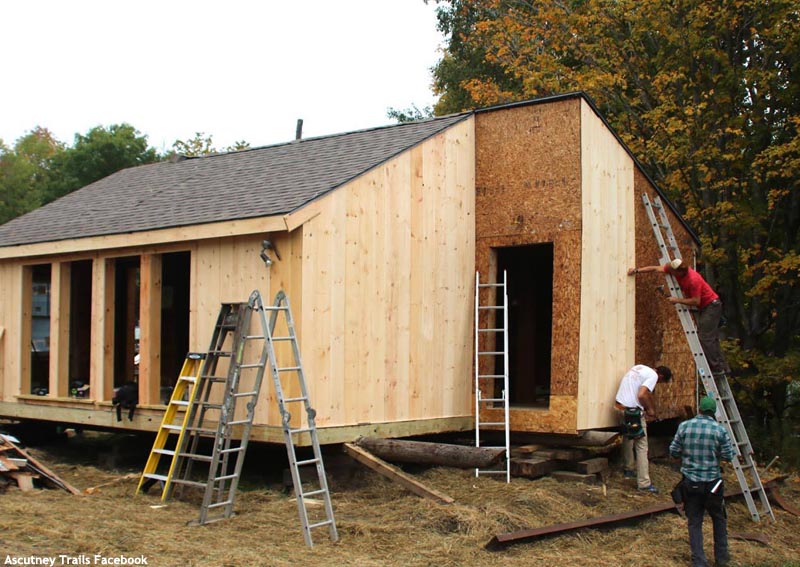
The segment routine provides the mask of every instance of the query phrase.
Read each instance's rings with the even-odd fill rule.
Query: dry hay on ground
[[[233,519],[199,527],[185,526],[198,515],[198,500],[174,501],[162,508],[156,495],[134,497],[136,479],[113,481],[133,471],[106,470],[88,465],[59,463],[53,459],[64,454],[36,451],[61,477],[82,489],[111,482],[92,494],[77,498],[59,490],[37,490],[25,493],[13,488],[0,496],[0,549],[15,556],[100,555],[147,556],[149,565],[229,567],[314,565],[403,567],[435,565],[439,567],[490,566],[649,566],[668,567],[689,565],[689,552],[685,521],[670,512],[626,526],[600,530],[585,530],[534,542],[516,544],[502,551],[486,551],[483,546],[497,533],[583,519],[646,507],[669,499],[665,492],[657,496],[636,493],[631,482],[614,471],[605,487],[558,482],[550,478],[535,480],[515,478],[510,485],[489,477],[475,478],[470,471],[436,468],[414,474],[424,483],[455,498],[454,505],[439,505],[413,495],[385,479],[365,470],[333,478],[331,486],[340,540],[332,544],[324,530],[315,530],[315,547],[305,547],[300,531],[296,505],[277,482],[265,485],[244,477]],[[776,508],[777,522],[753,523],[742,500],[729,501],[729,532],[765,533],[772,541],[769,547],[754,542],[730,541],[735,566],[795,566],[800,548],[800,519]],[[652,465],[654,483],[666,489],[676,482],[679,474],[665,465]],[[795,475],[781,486],[782,494],[796,506],[800,506],[800,483]],[[710,521],[706,521],[706,549],[711,550]]]

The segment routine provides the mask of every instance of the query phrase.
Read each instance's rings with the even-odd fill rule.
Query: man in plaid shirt
[[[708,563],[703,548],[703,537],[702,528],[704,513],[707,509],[713,523],[714,553],[717,566],[728,565],[730,560],[727,539],[727,517],[724,504],[724,488],[721,476],[720,461],[732,461],[734,452],[730,437],[724,427],[715,420],[716,404],[714,398],[706,396],[699,403],[700,414],[695,417],[680,424],[677,432],[669,447],[670,456],[682,459],[681,470],[683,474],[682,493],[687,519],[693,567],[707,567]]]

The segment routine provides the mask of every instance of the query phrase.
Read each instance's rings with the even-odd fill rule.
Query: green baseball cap
[[[710,396],[705,396],[700,400],[699,405],[699,409],[702,414],[708,412],[715,413],[716,411],[717,405],[715,400]]]

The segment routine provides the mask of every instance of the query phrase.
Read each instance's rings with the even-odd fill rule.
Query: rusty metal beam
[[[651,506],[646,508],[606,516],[536,528],[527,529],[495,535],[485,546],[487,550],[495,550],[502,549],[511,544],[543,538],[581,529],[603,527],[623,523],[630,520],[646,518],[661,513],[673,510],[677,511],[677,506],[671,502]],[[763,484],[764,488],[772,489],[780,478],[771,480]],[[741,495],[742,491],[738,487],[725,496],[728,498]]]

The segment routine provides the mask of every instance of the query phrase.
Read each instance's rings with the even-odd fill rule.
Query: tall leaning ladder
[[[276,295],[272,306],[264,309],[270,312],[269,324],[265,326],[266,330],[268,357],[273,381],[278,401],[287,452],[304,539],[309,547],[313,546],[312,529],[327,526],[332,541],[338,540],[338,536],[315,421],[316,412],[311,405],[300,355],[300,351],[289,301],[284,292],[280,290]],[[298,460],[295,444],[295,438],[308,433],[314,456],[309,459]],[[275,350],[276,343],[288,342],[291,347],[291,361],[288,366],[279,366]],[[304,486],[300,467],[313,467],[316,471],[316,480],[308,491]],[[290,407],[297,407],[299,411],[305,411],[306,425],[293,426]],[[313,507],[315,498],[321,498],[323,503],[322,515]],[[281,331],[285,329],[286,335],[274,336],[279,322]],[[284,387],[294,395],[286,398]],[[312,520],[309,516],[319,516]]]
[[[234,503],[266,364],[267,350],[267,332],[262,299],[258,291],[253,291],[247,303],[223,303],[213,333],[212,340],[201,371],[194,401],[188,408],[186,432],[178,449],[175,477],[169,485],[189,486],[204,489],[204,495],[199,518],[191,524],[201,525],[232,517]],[[249,335],[253,311],[259,313],[262,330],[261,334]],[[208,466],[206,481],[196,480],[192,474],[195,464]],[[210,455],[200,438],[214,436]],[[223,374],[218,371],[219,360],[228,358],[227,371]],[[166,498],[171,495],[171,489],[167,489]],[[245,360],[248,354],[253,360]]]
[[[189,409],[194,403],[205,353],[189,353],[185,360],[165,412],[148,459],[136,490],[136,495],[145,490],[148,486],[156,482],[162,483],[161,499],[166,500],[175,469],[178,462],[178,449],[181,445],[186,432],[189,415]],[[167,471],[159,473],[158,469],[162,457],[169,457],[169,466]]]
[[[707,394],[717,400],[717,418],[726,428],[734,443],[735,455],[732,463],[753,521],[760,521],[760,514],[769,515],[774,521],[774,515],[762,484],[753,456],[754,452],[725,374],[713,375],[707,359],[699,340],[695,323],[688,307],[682,304],[675,304],[676,309],[693,355],[697,370]],[[645,192],[642,198],[659,247],[661,265],[668,263],[674,258],[681,259],[681,254],[661,199],[657,196],[652,203]],[[680,288],[675,278],[670,274],[666,274],[667,283],[672,297],[683,297]],[[757,509],[755,498],[759,498],[761,505],[761,512]]]
[[[498,427],[503,426],[505,445],[492,448],[505,448],[505,469],[475,469],[476,477],[485,474],[506,474],[506,482],[510,482],[510,439],[509,416],[509,383],[507,274],[504,270],[502,283],[480,283],[480,274],[476,271],[475,290],[475,421],[476,447],[486,447],[482,435],[488,436],[496,433]],[[481,421],[481,410],[495,408],[502,403],[503,421]],[[481,374],[481,366],[488,369],[489,374]],[[481,303],[481,295],[487,298],[486,303]],[[502,339],[502,350],[497,348]],[[496,372],[502,366],[502,375]],[[502,305],[497,301],[502,296]],[[487,290],[482,295],[481,290]]]

